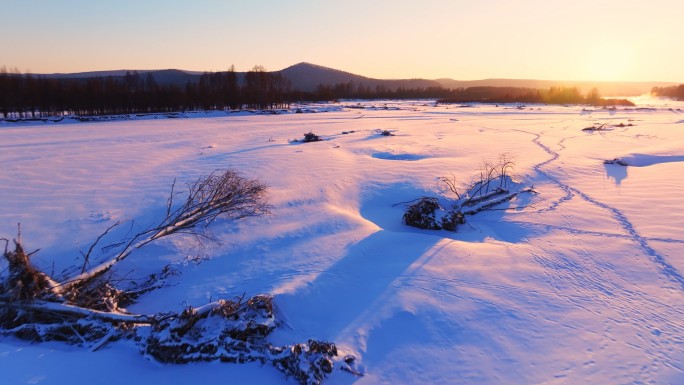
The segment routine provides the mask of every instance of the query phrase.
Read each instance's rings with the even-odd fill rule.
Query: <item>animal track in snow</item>
[[[660,254],[651,246],[645,237],[640,234],[622,211],[597,200],[585,193],[560,181],[559,179],[544,171],[542,168],[558,159],[560,155],[549,147],[541,142],[541,134],[526,132],[535,137],[532,141],[552,157],[545,161],[534,166],[534,169],[540,174],[545,176],[561,189],[566,192],[566,196],[555,202],[548,208],[539,211],[541,212],[554,210],[563,202],[572,199],[573,196],[577,195],[585,201],[609,212],[613,218],[630,237],[659,267],[666,276],[680,285],[684,291],[684,276]],[[563,139],[559,143],[563,148]],[[517,131],[525,132],[521,130]]]

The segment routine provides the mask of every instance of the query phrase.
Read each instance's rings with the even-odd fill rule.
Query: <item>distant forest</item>
[[[280,74],[268,72],[259,65],[246,73],[242,86],[238,82],[237,75],[233,68],[225,72],[203,73],[197,82],[189,82],[183,87],[171,84],[159,85],[151,73],[144,76],[134,72],[127,72],[125,76],[113,77],[97,77],[78,79],[59,79],[40,77],[16,72],[8,73],[4,68],[0,70],[0,115],[5,118],[34,118],[75,114],[79,116],[175,112],[193,110],[237,109],[270,109],[285,108],[289,106],[290,82]]]
[[[618,105],[629,106],[635,106],[631,101],[624,99],[607,99],[601,98],[596,87],[588,92],[586,96],[581,93],[577,87],[551,87],[547,89],[539,89],[508,87],[471,87],[464,89],[452,90],[452,95],[446,98],[438,100],[438,102],[445,103],[449,102],[454,103],[463,103],[476,101],[480,102],[495,103],[530,103],[553,104],[584,104],[596,106],[614,106]]]
[[[319,85],[316,90],[309,98],[316,100],[351,99],[409,99],[428,98],[437,99],[437,103],[528,103],[551,104],[587,104],[596,106],[635,105],[626,99],[607,99],[601,98],[596,88],[592,89],[585,97],[576,87],[552,87],[548,89],[539,89],[519,87],[500,87],[484,86],[450,89],[438,87],[418,88],[419,89],[399,88],[392,90],[379,85],[374,88],[367,88],[362,85],[355,87],[353,83],[341,83],[333,86]]]
[[[223,72],[208,72],[201,75],[198,81],[188,83],[183,86],[171,84],[159,84],[151,73],[143,75],[131,71],[122,76],[114,76],[73,79],[59,79],[7,71],[4,67],[0,69],[0,119],[30,119],[69,115],[83,116],[157,113],[202,110],[280,109],[289,107],[290,103],[308,101],[326,101],[344,99],[436,99],[441,103],[465,103],[469,102],[500,103],[588,104],[595,105],[634,105],[625,99],[602,99],[595,88],[584,96],[577,88],[553,87],[545,90],[514,87],[476,87],[449,89],[439,87],[390,89],[381,85],[370,87],[352,82],[318,86],[314,92],[304,92],[293,90],[290,81],[280,73],[269,72],[260,66],[256,66],[240,79],[234,68]]]
[[[665,87],[654,87],[652,90],[652,94],[659,96],[669,97],[678,100],[684,100],[684,84],[681,84],[677,86]]]

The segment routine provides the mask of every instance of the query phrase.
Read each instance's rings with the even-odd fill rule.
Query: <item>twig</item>
[[[171,208],[173,204],[174,192],[175,186],[177,179],[175,177],[171,187],[171,192],[167,202],[166,218],[169,218],[171,212]]]
[[[87,342],[87,341],[76,329],[73,325],[74,324],[69,323],[68,325],[74,334],[76,336],[80,339],[83,344],[86,344]]]
[[[432,199],[433,197],[426,196],[422,196],[422,197],[417,198],[409,201],[396,203],[391,205],[391,207],[395,207],[400,205],[413,203],[414,202],[419,201],[423,199]],[[433,198],[436,199],[438,198]]]
[[[117,333],[116,329],[112,328],[104,337],[97,342],[91,346],[90,351],[93,352],[97,351],[110,341],[112,337],[114,337]]]
[[[120,221],[118,221],[112,225],[105,230],[95,241],[90,247],[86,253],[87,254],[82,254],[84,258],[84,262],[82,266],[81,273],[85,273],[86,267],[89,261],[89,258],[91,254],[95,247],[103,237],[107,235],[109,231],[120,224]]]
[[[451,172],[452,179],[445,177],[440,178],[441,181],[446,184],[448,189],[457,196],[457,199],[461,200],[461,196],[456,186],[456,176],[452,173]]]
[[[5,238],[0,238],[0,241],[5,241],[4,254],[4,255],[8,253],[8,251],[9,239]]]

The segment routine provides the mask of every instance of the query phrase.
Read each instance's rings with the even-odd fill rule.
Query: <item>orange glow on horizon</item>
[[[239,72],[261,64],[269,70],[279,70],[300,62],[307,62],[379,79],[405,79],[409,78],[471,80],[494,78],[580,81],[659,81],[684,82],[684,52],[681,48],[681,16],[684,12],[684,3],[679,0],[577,0],[569,2],[552,2],[543,0],[491,1],[440,0],[418,3],[409,0],[324,2],[304,0],[291,2],[241,2],[209,0],[210,7],[193,2],[175,2],[161,6],[158,2],[125,0],[106,2],[74,0],[69,7],[57,2],[45,2],[39,7],[28,1],[9,2],[2,10],[7,16],[0,25],[0,35],[5,36],[0,67],[17,68],[23,72],[45,73],[127,69],[138,70],[172,68],[193,71],[221,71],[233,64]]]
[[[610,41],[591,45],[584,59],[583,66],[579,66],[578,70],[582,72],[582,76],[584,80],[595,81],[630,81],[629,77],[633,74],[637,64],[633,49],[624,43]]]

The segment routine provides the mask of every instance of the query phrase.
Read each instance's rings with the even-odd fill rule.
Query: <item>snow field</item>
[[[0,237],[13,237],[20,221],[28,249],[41,248],[33,260],[48,272],[79,264],[79,253],[113,222],[135,218],[138,227],[152,222],[163,209],[175,177],[178,187],[216,169],[232,167],[269,184],[272,215],[237,223],[217,222],[212,231],[224,243],[198,250],[190,238],[179,237],[133,255],[117,271],[129,277],[143,277],[171,262],[181,273],[168,286],[145,296],[131,310],[142,314],[179,309],[188,304],[199,306],[217,298],[272,293],[284,324],[271,336],[274,344],[302,342],[309,338],[334,340],[342,352],[356,354],[367,375],[359,378],[336,371],[327,384],[451,384],[626,384],[631,383],[676,384],[684,382],[684,239],[681,235],[684,158],[684,127],[681,113],[662,107],[655,109],[584,110],[576,106],[475,106],[466,108],[417,102],[362,102],[368,109],[332,108],[324,113],[229,116],[69,124],[1,125],[0,134]],[[101,378],[103,384],[204,381],[226,376],[234,383],[293,383],[268,366],[215,364],[164,366],[146,360],[124,344],[115,344],[95,353],[53,343],[31,345],[12,339],[0,340],[0,372],[9,373],[9,384],[57,384],[85,380],[96,372],[117,372],[116,376]],[[515,160],[514,176],[538,191],[473,217],[455,233],[414,229],[400,224],[405,202],[425,195],[450,197],[437,178],[452,175],[467,186],[484,161],[495,163],[503,153]],[[631,122],[634,126],[610,128],[596,133],[581,131],[596,122],[612,125]],[[325,138],[322,142],[292,143],[309,130]],[[631,166],[603,165],[603,159],[625,158]],[[199,264],[187,258],[199,253],[207,257]],[[380,136],[376,130],[389,130],[394,136]]]

